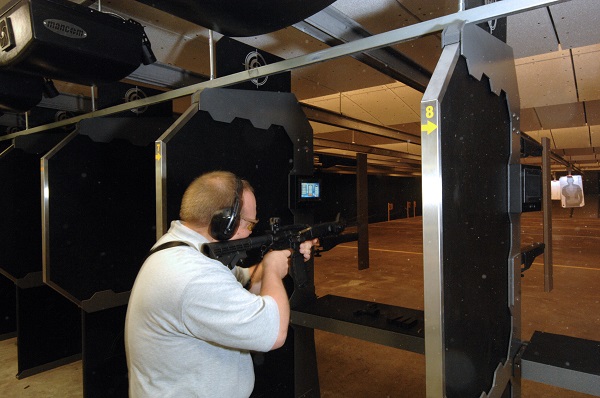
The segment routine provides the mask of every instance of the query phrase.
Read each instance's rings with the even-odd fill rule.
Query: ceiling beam
[[[338,149],[360,153],[364,153],[400,159],[407,163],[420,164],[421,160],[420,156],[405,153],[398,151],[375,147],[350,143],[331,140],[314,137],[313,142],[314,147],[320,147]]]
[[[292,25],[297,29],[321,41],[330,46],[335,46],[372,36],[373,35],[355,21],[332,6],[329,6],[305,20]],[[352,57],[380,72],[421,92],[425,91],[432,74],[422,66],[400,52],[390,47],[386,47],[359,53],[353,54]]]
[[[421,137],[384,126],[371,123],[339,114],[328,110],[303,103],[299,103],[308,119],[311,121],[357,131],[364,133],[393,139],[398,141],[407,142],[420,145]]]

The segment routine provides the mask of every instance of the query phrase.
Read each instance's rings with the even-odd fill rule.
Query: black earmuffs
[[[225,241],[230,239],[235,234],[240,222],[240,215],[242,203],[243,187],[243,182],[239,178],[235,180],[237,185],[235,196],[231,207],[221,209],[214,213],[211,220],[209,232],[212,237],[220,241]]]

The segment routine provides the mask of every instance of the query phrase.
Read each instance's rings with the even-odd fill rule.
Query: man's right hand
[[[263,275],[270,272],[275,272],[281,280],[288,274],[289,270],[289,258],[291,255],[291,250],[285,249],[287,250],[282,250],[272,251],[268,252],[262,259],[263,271]]]

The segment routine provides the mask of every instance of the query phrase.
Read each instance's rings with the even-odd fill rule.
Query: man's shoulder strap
[[[181,241],[170,241],[162,244],[150,250],[147,256],[148,257],[153,254],[159,251],[170,248],[180,246],[187,246],[185,245],[192,247],[192,246],[185,242]]]

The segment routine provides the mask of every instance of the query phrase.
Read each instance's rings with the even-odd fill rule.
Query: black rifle
[[[280,226],[280,218],[270,218],[271,230],[262,236],[236,240],[210,243],[206,243],[201,246],[201,252],[210,258],[218,260],[231,269],[236,266],[246,267],[254,264],[247,265],[242,262],[247,256],[247,251],[254,249],[260,249],[262,257],[270,250],[277,250],[292,249],[292,268],[291,273],[298,286],[304,286],[307,281],[305,266],[295,266],[295,257],[302,257],[299,248],[301,243],[317,238],[328,240],[327,251],[337,245],[329,239],[338,236],[345,228],[345,223],[336,219],[336,221],[313,225],[303,224],[297,224],[286,226]]]

